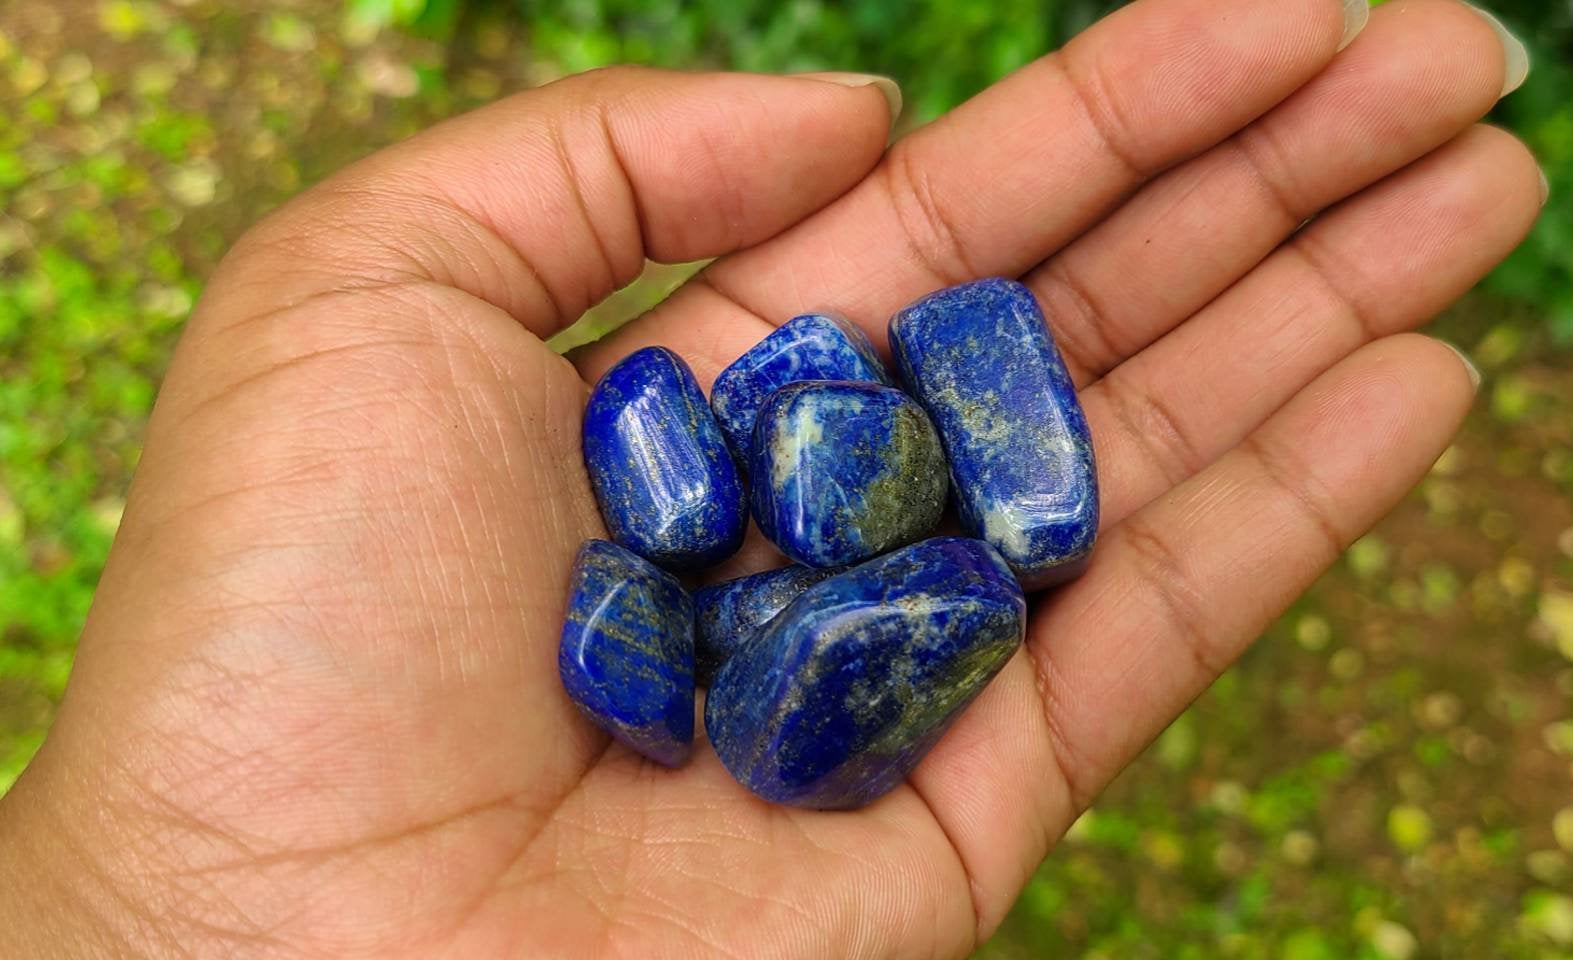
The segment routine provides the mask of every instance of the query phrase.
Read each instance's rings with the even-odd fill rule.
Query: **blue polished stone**
[[[933,530],[943,513],[948,477],[941,445],[932,423],[919,405],[898,389],[867,382],[808,381],[789,385],[776,392],[762,406],[756,423],[751,466],[751,508],[761,532],[788,557],[807,566],[828,567],[854,563],[924,537]]]
[[[704,587],[693,594],[695,614],[695,674],[698,685],[708,686],[718,669],[764,625],[807,588],[837,573],[838,569],[819,569],[797,565],[796,564]]]
[[[584,416],[583,455],[603,518],[614,541],[671,570],[692,570],[712,565],[737,552],[746,529],[746,495],[737,468],[692,371],[677,355],[662,347],[648,347],[631,354],[606,373],[594,387]]]
[[[750,455],[752,434],[757,412],[770,395],[787,384],[808,380],[872,381],[892,385],[892,381],[863,331],[846,319],[834,314],[805,314],[786,322],[741,356],[718,376],[712,387],[711,405],[739,460],[746,464]]]
[[[748,789],[770,801],[816,808],[854,808],[870,802],[897,786],[1016,650],[1023,637],[1026,607],[1022,591],[1002,558],[982,541],[937,537],[890,553],[807,589],[723,666],[706,696],[705,729],[724,766]]]
[[[581,547],[572,570],[568,606],[559,653],[559,669],[563,685],[577,706],[593,721],[635,751],[666,766],[678,766],[687,760],[692,748],[695,688],[693,669],[693,614],[691,600],[675,578],[637,555],[605,540],[589,540]]]
[[[963,531],[990,542],[1003,555],[1029,590],[1047,586],[1079,573],[1090,553],[1099,527],[1099,499],[1091,435],[1074,387],[1034,297],[1021,283],[992,278],[941,290],[897,312],[890,324],[890,342],[905,386],[930,414],[942,438]]]

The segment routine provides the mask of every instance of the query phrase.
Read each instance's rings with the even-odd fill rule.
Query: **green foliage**
[[[174,111],[150,113],[139,125],[136,134],[138,141],[144,146],[171,161],[178,161],[186,156],[194,144],[204,140],[212,140],[213,133],[208,120],[199,114]]]
[[[462,6],[489,15],[511,14],[528,27],[531,54],[569,73],[620,62],[679,67],[708,66],[762,72],[841,70],[884,73],[902,80],[910,106],[918,120],[932,118],[1000,76],[1057,45],[1118,3],[1109,0],[1002,0],[992,3],[959,3],[942,0],[852,0],[846,2],[755,0],[510,0],[351,0],[352,14],[377,23],[408,24],[421,29],[459,22]]]
[[[466,0],[348,0],[346,15],[353,31],[374,32],[390,26],[409,30],[423,36],[445,38],[450,37],[466,4]]]
[[[44,88],[0,114],[0,209],[16,212],[0,221],[0,454],[0,791],[14,779],[42,740],[42,727],[26,723],[62,694],[83,620],[118,523],[126,477],[139,454],[138,438],[173,334],[199,286],[157,227],[172,211],[151,199],[145,157],[131,163],[121,147],[64,151],[51,137],[67,110],[92,115],[98,99],[90,63],[57,68],[72,84]],[[153,157],[177,160],[212,131],[198,114],[169,111],[148,113],[125,125],[127,143]],[[144,11],[134,4],[106,5],[106,29],[129,30]],[[14,54],[0,59],[14,77],[29,67]]]
[[[1550,200],[1529,240],[1489,278],[1488,288],[1538,306],[1560,343],[1573,343],[1573,96],[1573,4],[1509,3],[1519,14],[1513,21],[1531,47],[1533,66],[1529,82],[1500,105],[1496,118],[1523,137],[1540,161],[1552,190]]]

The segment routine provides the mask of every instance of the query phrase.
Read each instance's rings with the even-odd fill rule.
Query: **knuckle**
[[[1115,341],[1116,325],[1112,315],[1100,305],[1090,285],[1080,278],[1075,270],[1056,258],[1048,262],[1031,284],[1054,328],[1056,341],[1065,357],[1090,378],[1100,377],[1116,367],[1131,351]]]
[[[1124,543],[1134,556],[1143,581],[1149,585],[1160,607],[1160,614],[1169,633],[1180,642],[1194,666],[1198,677],[1209,679],[1222,673],[1233,659],[1215,640],[1207,613],[1207,604],[1185,567],[1179,553],[1162,533],[1138,514],[1120,526]]]
[[[1322,544],[1329,557],[1336,557],[1344,548],[1347,539],[1334,518],[1336,514],[1328,494],[1318,488],[1312,479],[1312,472],[1294,461],[1292,452],[1269,444],[1259,437],[1253,435],[1242,442],[1241,448],[1257,465],[1269,493],[1275,495],[1291,505]]]
[[[977,274],[968,261],[963,237],[945,211],[945,201],[937,193],[931,178],[927,176],[913,150],[901,143],[891,150],[881,169],[883,185],[900,228],[903,241],[915,261],[927,272],[944,285],[952,285]]]
[[[1106,396],[1120,425],[1133,443],[1156,464],[1171,487],[1194,474],[1208,462],[1205,452],[1189,434],[1170,405],[1156,395],[1133,384],[1118,369],[1101,381]]]
[[[1140,158],[1144,153],[1133,141],[1135,126],[1128,118],[1128,109],[1119,92],[1122,85],[1111,82],[1105,75],[1105,66],[1095,57],[1085,64],[1067,54],[1054,58],[1087,124],[1108,155],[1117,161],[1135,181],[1146,180],[1152,172]]]

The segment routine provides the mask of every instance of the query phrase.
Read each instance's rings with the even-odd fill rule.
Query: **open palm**
[[[1447,443],[1472,399],[1470,371],[1442,344],[1408,333],[1486,273],[1527,232],[1541,201],[1534,160],[1506,133],[1474,125],[1521,70],[1485,19],[1450,0],[1389,2],[1348,50],[1340,0],[1141,0],[886,151],[890,117],[882,87],[844,76],[784,78],[617,69],[570,79],[493,105],[362,162],[298,200],[247,235],[216,275],[175,356],[55,732],[0,810],[0,926],[42,952],[347,956],[960,956],[994,928],[1037,863],[1090,799],[1297,594],[1416,481]],[[988,274],[1021,277],[1038,296],[1081,388],[1100,463],[1105,529],[1085,577],[1036,601],[1025,646],[902,788],[855,814],[772,807],[743,791],[702,744],[686,768],[661,769],[616,745],[576,714],[554,665],[569,566],[580,541],[603,533],[578,449],[586,383],[636,347],[659,342],[687,357],[703,383],[780,321],[814,307],[843,310],[883,343],[886,317],[930,289]],[[649,315],[567,360],[542,343],[653,259],[679,261],[726,255]],[[724,573],[776,563],[757,542]]]

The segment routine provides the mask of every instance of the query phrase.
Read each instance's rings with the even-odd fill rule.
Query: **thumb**
[[[549,810],[600,749],[561,691],[552,664],[561,615],[560,579],[576,544],[599,528],[576,446],[585,388],[572,368],[508,322],[544,337],[638,273],[646,257],[680,261],[718,255],[773,235],[849,189],[879,160],[890,132],[894,86],[876,77],[704,75],[615,67],[501,100],[363,160],[288,204],[242,238],[210,281],[162,386],[122,525],[98,590],[65,703],[37,770],[105,770],[93,799],[140,780],[166,785],[160,803],[203,810],[206,823],[242,823],[236,834],[343,842],[334,802],[350,795],[366,834],[399,830],[455,794],[436,789],[414,804],[390,784],[463,782],[482,800],[500,779],[520,809]],[[367,745],[303,758],[301,731],[330,743]],[[241,781],[211,767],[211,756],[248,757]],[[163,730],[201,733],[165,750]],[[277,773],[264,804],[249,789]],[[486,741],[489,757],[446,746]],[[499,707],[519,701],[546,705],[528,712]]]
[[[599,530],[577,446],[585,388],[574,370],[510,321],[543,338],[637,274],[647,256],[678,261],[718,255],[777,233],[853,186],[882,155],[893,114],[881,80],[865,77],[781,77],[614,68],[575,77],[503,100],[373,155],[300,196],[246,234],[211,279],[161,388],[123,521],[89,619],[66,704],[123,702],[126,689],[150,703],[172,663],[195,658],[227,667],[259,650],[290,645],[294,704],[304,701],[297,671],[315,657],[389,679],[377,695],[405,719],[423,716],[418,705],[449,701],[458,676],[476,713],[531,689],[553,705],[499,743],[518,762],[521,745],[556,744],[571,712],[550,666],[562,601],[556,586],[578,542]],[[582,737],[577,750],[557,750],[561,765],[534,778],[544,790],[579,773],[591,744]],[[490,695],[452,662],[485,663]],[[270,638],[211,652],[258,629]],[[250,705],[265,714],[273,707],[259,694]],[[375,703],[359,716],[388,719]],[[265,596],[266,613],[246,598]]]
[[[355,280],[371,284],[419,279],[449,284],[504,309],[538,336],[547,337],[638,274],[646,258],[673,263],[717,256],[765,240],[838,197],[864,176],[881,156],[901,100],[894,80],[865,74],[828,73],[787,76],[684,73],[616,66],[575,76],[511,97],[437,127],[353,166],[296,200],[249,234],[213,280],[224,293],[223,316],[249,317]]]

